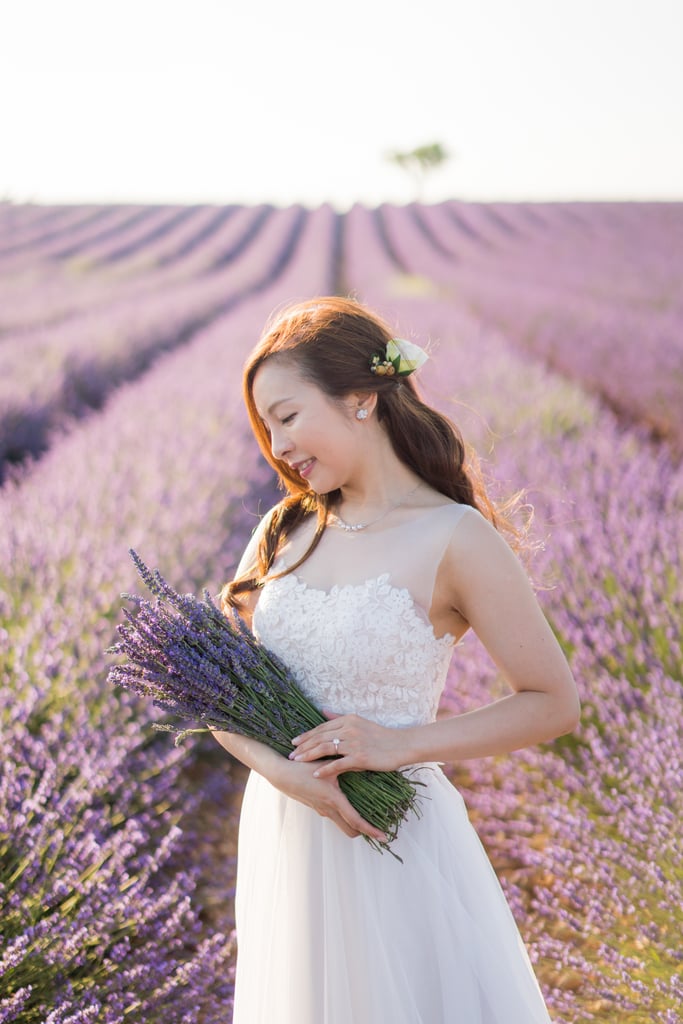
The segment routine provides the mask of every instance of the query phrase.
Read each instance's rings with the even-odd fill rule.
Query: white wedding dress
[[[236,900],[238,954],[233,1024],[548,1024],[549,1017],[528,957],[500,885],[468,817],[462,798],[437,764],[419,767],[421,816],[406,819],[392,848],[403,860],[376,851],[362,838],[352,839],[310,808],[282,794],[257,773],[251,772],[245,791],[240,824]],[[434,721],[453,648],[452,636],[436,637],[428,613],[438,566],[452,533],[465,515],[479,513],[451,502],[405,519],[400,509],[374,528],[351,534],[329,526],[318,548],[295,572],[265,583],[254,615],[254,629],[262,643],[282,658],[316,705],[338,713],[355,713],[396,728]],[[292,564],[307,547],[310,531],[304,527],[278,558],[274,571]]]

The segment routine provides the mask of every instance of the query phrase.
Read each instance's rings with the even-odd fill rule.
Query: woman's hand
[[[323,817],[329,818],[348,836],[354,838],[360,835],[365,835],[380,842],[387,842],[387,836],[379,829],[367,822],[355,809],[341,790],[336,777],[326,779],[319,776],[320,764],[298,763],[280,758],[281,766],[276,778],[272,780],[278,789],[286,795],[310,807]]]
[[[325,758],[334,758],[318,766],[315,773],[316,779],[334,779],[343,772],[368,770],[389,771],[397,769],[406,763],[406,753],[400,729],[387,728],[354,714],[338,715],[323,711],[328,721],[291,740],[295,748],[288,758],[296,762],[310,762]]]
[[[321,779],[316,777],[317,770],[321,767],[321,763],[294,763],[265,744],[252,738],[222,731],[213,731],[214,737],[223,747],[244,764],[261,775],[284,794],[308,806],[324,817],[328,818],[347,835],[351,837],[366,835],[380,842],[386,842],[385,834],[367,821],[357,812],[340,788],[337,778]]]

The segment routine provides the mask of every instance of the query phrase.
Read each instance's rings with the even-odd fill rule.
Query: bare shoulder
[[[444,557],[444,566],[450,578],[458,610],[473,624],[465,610],[478,600],[490,600],[495,597],[501,598],[511,587],[517,595],[522,591],[536,602],[530,582],[519,559],[499,531],[477,510],[468,506],[456,506],[458,512]]]
[[[263,515],[255,527],[235,571],[234,578],[236,579],[242,576],[247,576],[258,567],[258,548],[271,520],[275,506]],[[241,618],[251,627],[251,622],[254,610],[258,601],[259,593],[258,589],[241,592],[239,599],[240,608],[239,613]]]
[[[461,557],[499,557],[512,560],[515,564],[520,565],[519,560],[503,536],[484,515],[472,506],[467,505],[453,504],[454,523],[457,528],[453,529],[448,551]]]
[[[255,526],[235,572],[236,577],[242,575],[258,565],[258,561],[257,554],[260,543],[269,526],[274,512],[277,506],[273,506],[263,515]]]
[[[447,578],[453,606],[473,629],[514,690],[529,689],[560,692],[569,702],[576,700],[576,688],[568,666],[557,640],[541,608],[524,567],[504,538],[485,517],[473,509],[465,514],[452,534],[445,557]]]

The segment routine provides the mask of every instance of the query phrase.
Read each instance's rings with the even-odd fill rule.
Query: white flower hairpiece
[[[425,351],[415,344],[406,340],[394,338],[387,343],[384,360],[377,353],[372,357],[370,366],[371,372],[380,375],[388,375],[407,376],[411,374],[426,362],[429,357]]]

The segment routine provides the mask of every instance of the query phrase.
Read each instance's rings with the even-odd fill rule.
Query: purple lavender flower
[[[514,908],[557,1024],[637,1019],[672,1024],[680,1017],[681,847],[676,826],[683,813],[680,752],[683,475],[665,444],[652,444],[647,430],[680,438],[681,204],[492,204],[449,202],[431,206],[383,207],[380,218],[360,205],[336,218],[328,207],[309,213],[301,241],[258,295],[249,290],[290,235],[299,210],[200,208],[184,221],[172,208],[0,205],[0,416],[5,453],[49,450],[0,488],[0,724],[4,755],[0,773],[0,963],[0,1020],[66,1022],[99,1006],[102,1024],[127,1020],[133,1001],[142,1020],[229,1022],[234,947],[229,906],[234,864],[220,844],[236,823],[225,819],[225,784],[239,786],[239,769],[201,739],[187,754],[140,728],[141,703],[134,692],[107,690],[101,652],[111,636],[119,592],[130,586],[120,540],[153,550],[155,561],[194,589],[226,579],[262,509],[275,497],[240,414],[239,367],[271,310],[296,295],[326,294],[343,284],[384,313],[402,336],[432,337],[436,351],[421,377],[431,400],[457,420],[508,491],[524,485],[536,510],[535,536],[548,542],[532,564],[542,601],[581,685],[585,719],[577,735],[511,757],[474,762],[453,771]],[[454,712],[489,700],[501,683],[475,641],[457,650],[443,706]],[[189,791],[198,771],[207,824],[221,816],[220,831],[203,843],[202,881],[185,868],[199,845]],[[65,434],[49,432],[104,395],[108,404]],[[179,333],[228,298],[230,313],[185,338]],[[172,849],[157,870],[153,854],[167,836]]]
[[[289,673],[255,638],[236,615],[221,616],[212,600],[201,601],[191,595],[178,595],[157,570],[151,571],[133,549],[130,553],[141,578],[156,598],[155,604],[135,598],[136,615],[126,612],[126,622],[118,627],[120,639],[107,653],[126,656],[128,661],[109,670],[109,682],[153,698],[154,705],[179,717],[202,722],[207,731],[224,729],[265,742],[285,757],[291,750],[291,737],[326,721],[320,711],[306,698]],[[408,811],[417,811],[416,785],[404,772],[360,772],[341,775],[340,786],[361,814],[388,834],[390,840],[384,844],[365,837],[377,849],[388,849]],[[160,728],[183,735],[201,730],[190,730],[165,723]]]

